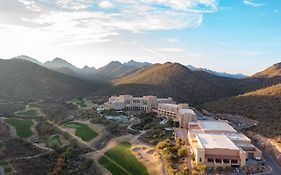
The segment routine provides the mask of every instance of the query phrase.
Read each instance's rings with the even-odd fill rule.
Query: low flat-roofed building
[[[236,146],[242,148],[245,152],[246,150],[247,155],[247,159],[255,159],[260,160],[262,157],[262,152],[252,144],[250,139],[248,137],[241,133],[227,133],[229,134],[225,134]]]
[[[201,131],[207,133],[236,133],[237,131],[231,126],[226,122],[225,121],[215,120],[200,120],[197,122],[190,122],[189,124],[189,128],[192,130],[196,129],[197,131]]]
[[[242,167],[245,165],[246,161],[246,152],[238,147],[226,136],[222,134],[199,133],[195,133],[195,136],[189,138],[189,143],[190,141],[192,151],[195,155],[195,160],[196,164],[204,164],[208,166],[209,167],[215,167],[234,166],[238,166]]]
[[[234,128],[224,121],[218,121],[214,120],[216,121],[210,120],[211,121],[207,120],[209,121],[205,120],[201,120],[203,121],[198,121],[198,122],[203,131],[207,133],[209,132],[212,133],[235,133],[237,132]]]
[[[261,159],[263,153],[253,145],[248,137],[241,133],[239,133],[225,121],[221,121],[213,120],[207,121],[203,121],[191,122],[189,124],[188,136],[188,140],[191,146],[191,151],[195,154],[196,160],[195,159],[196,164],[204,164],[210,167],[227,166],[238,166],[243,167],[245,164],[247,159]]]

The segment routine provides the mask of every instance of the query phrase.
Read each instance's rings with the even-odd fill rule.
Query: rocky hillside
[[[117,61],[113,61],[108,64],[105,66],[98,69],[94,72],[94,78],[98,80],[109,81],[113,79],[121,77],[131,73],[137,70],[142,67],[145,67],[150,64],[148,63],[144,63],[136,62],[131,60],[131,61],[128,62],[123,64]]]
[[[98,84],[91,84],[82,80],[60,73],[53,71],[32,62],[20,59],[13,59],[9,60],[0,60],[0,99],[30,99],[48,97],[67,97],[79,95],[84,95],[90,93],[98,88]]]
[[[255,77],[268,77],[281,76],[281,62],[276,64],[275,64],[268,68],[263,71],[257,73],[252,76]]]
[[[281,82],[279,84],[258,90],[247,93],[229,98],[209,103],[204,104],[203,107],[212,112],[220,113],[224,113],[237,114],[258,120],[262,123],[261,127],[256,128],[259,133],[265,134],[280,135],[281,133]]]
[[[188,102],[194,104],[203,103],[201,102],[210,101],[233,95],[238,93],[237,91],[239,85],[239,81],[234,79],[220,77],[207,73],[203,71],[197,71],[195,72],[191,71],[184,66],[177,63],[166,63],[164,64],[156,64],[142,68],[132,73],[120,78],[116,79],[112,81],[113,87],[110,88],[103,91],[103,93],[110,94],[130,94],[139,96],[144,95],[150,94],[159,96],[163,97],[168,96],[172,96],[177,100],[181,102]]]

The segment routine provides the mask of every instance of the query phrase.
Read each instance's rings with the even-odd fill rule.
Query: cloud
[[[245,4],[252,7],[260,7],[265,6],[267,5],[263,3],[259,3],[254,0],[245,0],[243,1],[244,3]]]
[[[229,52],[222,52],[225,54],[239,55],[252,56],[263,55],[270,54],[270,52],[255,51],[231,51]]]
[[[181,29],[199,27],[202,23],[204,13],[216,12],[218,4],[216,0],[127,0],[75,0],[56,0],[52,1],[44,0],[13,0],[13,4],[10,4],[11,10],[13,10],[13,15],[8,15],[9,13],[0,7],[0,24],[6,24],[5,28],[9,28],[9,24],[11,29],[15,26],[20,26],[34,30],[40,33],[48,33],[52,35],[53,43],[68,44],[85,44],[93,42],[104,42],[109,41],[112,36],[120,35],[125,32],[140,33],[149,31],[166,30]],[[0,0],[1,5],[8,5],[11,1]]]
[[[113,4],[111,2],[107,1],[101,1],[99,4],[100,7],[106,9],[112,8],[113,6]]]
[[[279,13],[279,11],[280,10],[276,9],[272,11],[275,13]]]
[[[82,10],[87,8],[91,6],[91,1],[89,0],[56,0],[56,4],[62,8],[72,10]]]
[[[40,12],[41,10],[35,3],[35,1],[31,0],[20,0],[18,1],[24,5],[26,9],[36,12]]]
[[[162,52],[169,52],[178,53],[182,53],[186,51],[180,48],[160,48],[158,49],[157,50],[157,51]]]

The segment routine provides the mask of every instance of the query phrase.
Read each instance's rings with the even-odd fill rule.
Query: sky
[[[0,0],[0,58],[7,59],[20,55],[27,55],[43,62],[59,57],[64,59],[79,67],[86,65],[98,68],[105,65],[114,59],[124,63],[130,60],[143,61],[154,63],[177,62],[186,65],[190,64],[194,66],[208,68],[213,70],[234,73],[242,73],[250,75],[271,65],[281,61],[281,0],[275,0]]]

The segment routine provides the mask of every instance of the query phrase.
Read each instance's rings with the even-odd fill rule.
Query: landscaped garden
[[[89,127],[87,125],[75,122],[70,122],[64,125],[64,126],[68,128],[74,128],[75,130],[75,135],[79,137],[84,141],[88,141],[96,137],[97,135],[97,133]]]
[[[134,155],[132,153],[130,149],[131,148],[131,144],[127,142],[122,142],[117,145],[113,148],[107,151],[103,157],[98,162],[102,165],[112,173],[112,175],[132,175],[136,174],[141,175],[148,175],[148,172],[146,168],[142,163],[138,161]]]
[[[33,124],[32,120],[24,119],[9,118],[4,120],[6,121],[6,122],[14,127],[15,127],[16,131],[16,134],[20,137],[24,138],[32,136],[32,132],[31,127]]]

